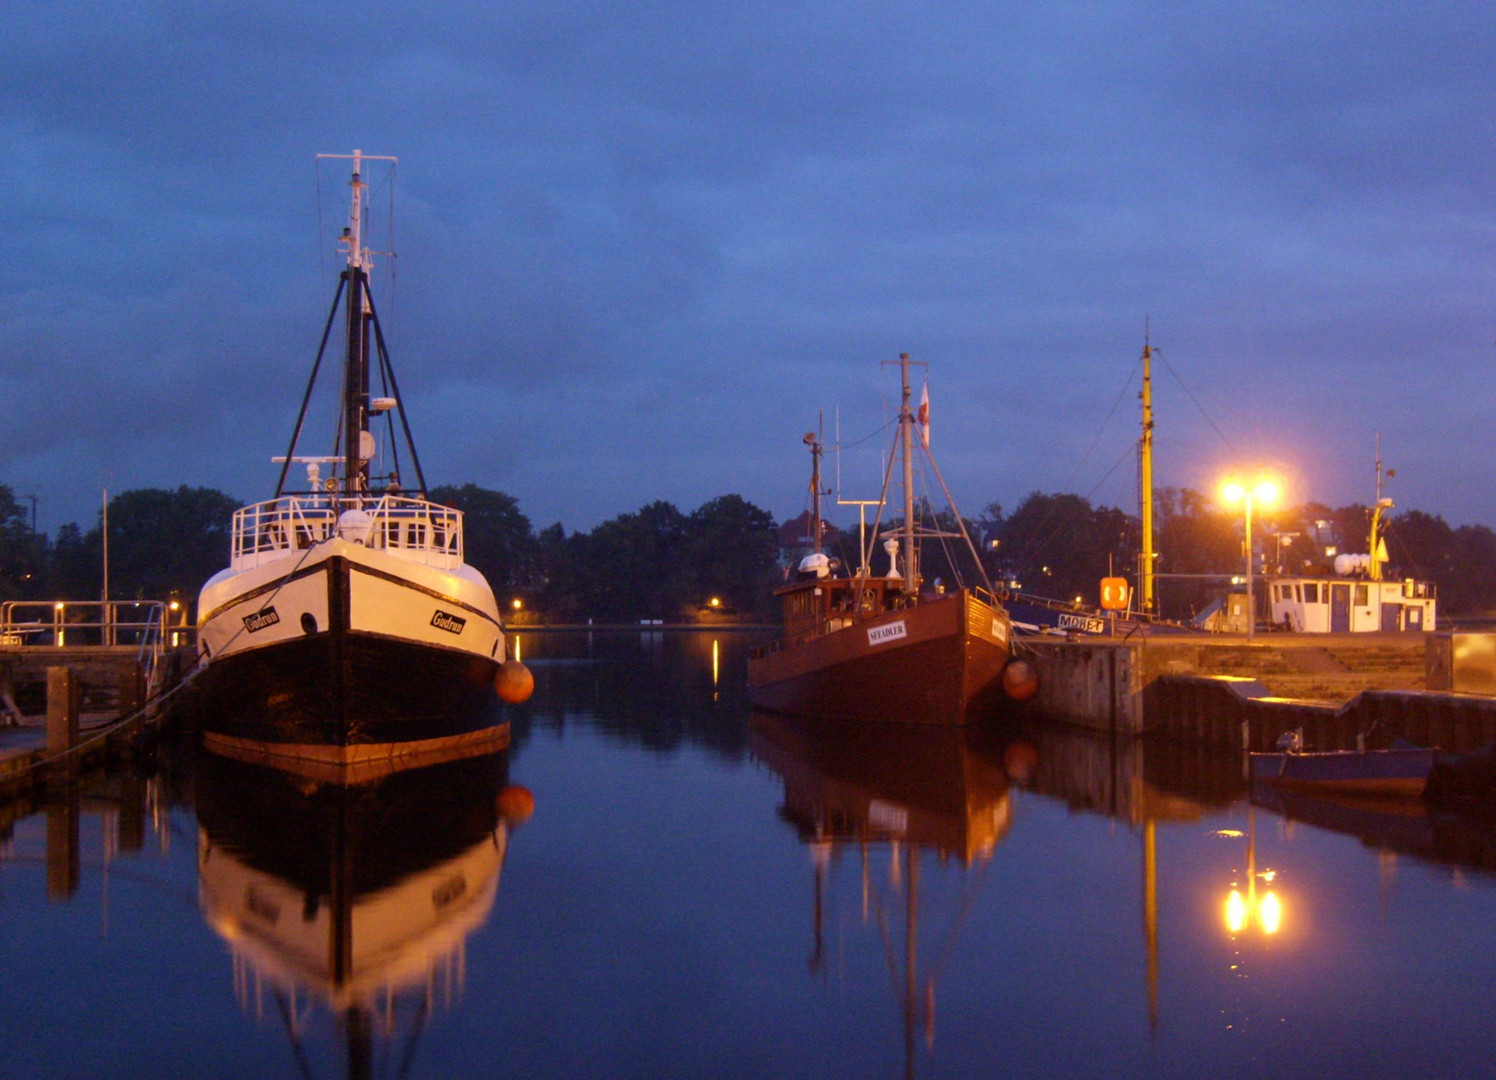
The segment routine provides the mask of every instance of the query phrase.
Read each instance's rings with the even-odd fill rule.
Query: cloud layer
[[[828,436],[856,442],[883,425],[896,388],[881,363],[904,351],[929,364],[936,452],[964,512],[1043,488],[1134,506],[1136,400],[1127,390],[1148,322],[1164,363],[1155,371],[1160,484],[1206,487],[1235,461],[1282,468],[1294,500],[1369,501],[1375,434],[1398,471],[1396,498],[1461,523],[1496,522],[1488,439],[1493,348],[1492,120],[1496,18],[1468,4],[1354,14],[1342,5],[941,4],[754,4],[731,12],[697,4],[228,5],[18,3],[0,49],[0,481],[40,498],[43,528],[94,518],[100,489],[203,483],[251,500],[269,495],[333,287],[346,175],[317,152],[395,154],[393,260],[383,260],[381,306],[431,482],[474,482],[513,493],[534,521],[583,528],[659,497],[689,508],[731,491],[789,517],[805,492],[802,435],[825,409]],[[877,439],[845,454],[844,497],[863,498],[879,469]]]

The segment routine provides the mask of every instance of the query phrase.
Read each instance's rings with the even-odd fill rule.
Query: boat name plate
[[[870,645],[877,645],[896,640],[906,638],[906,625],[904,620],[900,620],[884,625],[868,628],[868,640]]]
[[[432,626],[454,634],[462,634],[467,620],[438,609],[434,614],[431,622]]]
[[[1093,634],[1101,634],[1105,632],[1106,625],[1104,620],[1093,617],[1061,613],[1058,619],[1058,626],[1062,629],[1074,629]]]
[[[273,606],[267,606],[251,615],[243,617],[243,622],[247,631],[252,634],[280,622],[280,617]]]

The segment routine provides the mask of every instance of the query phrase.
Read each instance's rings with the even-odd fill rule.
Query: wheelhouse
[[[1273,579],[1268,588],[1273,621],[1289,630],[1313,633],[1345,633],[1387,631],[1433,631],[1436,623],[1436,588],[1431,583],[1412,580],[1391,581],[1298,577]]]

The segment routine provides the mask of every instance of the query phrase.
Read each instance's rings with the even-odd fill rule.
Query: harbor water
[[[509,751],[344,790],[167,746],[133,772],[84,776],[75,790],[0,808],[0,1077],[1207,1077],[1474,1077],[1492,1075],[1491,1001],[1496,997],[1496,824],[1407,804],[1253,796],[1240,755],[1117,740],[1049,726],[998,724],[959,730],[803,723],[752,712],[746,690],[747,633],[524,631],[519,648],[537,679],[533,698],[513,711]]]

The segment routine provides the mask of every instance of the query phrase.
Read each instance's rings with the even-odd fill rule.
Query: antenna
[[[869,575],[869,552],[866,536],[866,511],[869,506],[883,507],[883,500],[846,500],[841,497],[840,455],[841,449],[839,434],[839,405],[836,416],[837,432],[837,482],[836,486],[837,496],[836,504],[840,506],[856,505],[859,509],[859,558],[858,577],[865,577]]]

